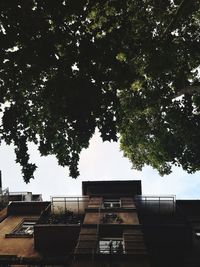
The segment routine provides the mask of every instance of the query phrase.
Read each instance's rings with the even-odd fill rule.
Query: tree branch
[[[186,0],[182,0],[182,1],[178,7],[174,16],[171,20],[167,27],[165,29],[162,35],[162,39],[164,37],[173,26],[176,22],[180,14],[183,9],[185,4],[187,4],[185,3],[189,1]]]
[[[195,85],[197,86],[193,85],[195,86],[189,86],[185,87],[176,94],[176,97],[178,97],[184,94],[191,94],[195,92],[200,93],[200,85]]]

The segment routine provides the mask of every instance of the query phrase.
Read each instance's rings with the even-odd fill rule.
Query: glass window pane
[[[124,252],[124,248],[123,239],[121,238],[103,238],[99,240],[99,253],[104,254],[123,254]]]

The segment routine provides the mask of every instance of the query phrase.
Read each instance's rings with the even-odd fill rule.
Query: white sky
[[[34,193],[42,193],[44,200],[50,200],[50,196],[61,195],[81,195],[81,181],[109,180],[142,180],[142,190],[143,194],[161,195],[166,194],[175,194],[177,199],[190,198],[200,199],[200,172],[190,175],[178,168],[173,168],[173,173],[167,176],[160,177],[156,171],[149,167],[144,168],[142,172],[131,169],[131,165],[128,159],[124,158],[122,153],[119,148],[119,144],[117,143],[102,142],[98,134],[95,134],[91,141],[89,149],[82,151],[79,167],[81,173],[79,178],[75,179],[70,178],[69,175],[68,168],[59,167],[54,156],[40,157],[36,147],[34,145],[30,145],[32,162],[37,164],[38,168],[35,173],[35,179],[32,179],[29,184],[25,184],[22,178],[20,166],[15,163],[15,157],[13,147],[2,144],[0,148],[0,169],[2,172],[3,188],[9,187],[9,191],[30,191]]]

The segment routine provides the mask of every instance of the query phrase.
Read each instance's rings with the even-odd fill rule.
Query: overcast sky
[[[191,198],[200,199],[200,172],[190,175],[178,168],[173,168],[173,173],[167,176],[160,177],[156,171],[149,167],[144,168],[142,172],[131,169],[131,165],[128,159],[124,158],[122,153],[119,148],[119,144],[117,143],[102,142],[98,134],[95,134],[90,143],[90,147],[82,152],[79,166],[81,175],[76,179],[69,178],[68,168],[59,167],[54,156],[40,157],[36,147],[34,145],[30,145],[31,155],[31,160],[36,163],[38,167],[35,173],[35,179],[32,179],[29,184],[25,184],[22,178],[20,166],[15,163],[15,156],[13,151],[13,147],[4,145],[4,143],[0,148],[0,168],[2,172],[3,188],[9,187],[9,191],[31,191],[34,193],[42,193],[44,200],[50,200],[50,196],[61,195],[81,195],[81,181],[108,180],[142,180],[142,190],[143,194],[153,195],[174,194],[178,199]]]

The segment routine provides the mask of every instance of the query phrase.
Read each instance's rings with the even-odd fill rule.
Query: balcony
[[[88,197],[52,197],[51,202],[51,203],[47,209],[43,212],[38,222],[38,224],[63,224],[70,225],[74,224],[77,225],[81,225],[83,221],[85,213],[85,209],[88,205],[88,201],[89,201]]]
[[[175,213],[176,207],[176,199],[174,195],[159,196],[143,195],[139,195],[135,197],[135,202],[138,209],[141,213],[149,214],[168,215],[172,215]]]
[[[58,254],[63,253],[63,251],[71,253],[76,245],[77,241],[84,218],[85,209],[88,204],[88,197],[52,197],[51,203],[43,212],[37,223],[34,227],[34,242],[36,250],[44,252],[48,254]]]
[[[72,197],[52,197],[51,200],[52,206],[51,204],[51,209],[53,214],[61,214],[65,213],[69,211],[74,213],[75,214],[83,214],[85,213],[85,209],[87,208],[89,200],[89,197],[85,196],[83,197],[76,196]]]

